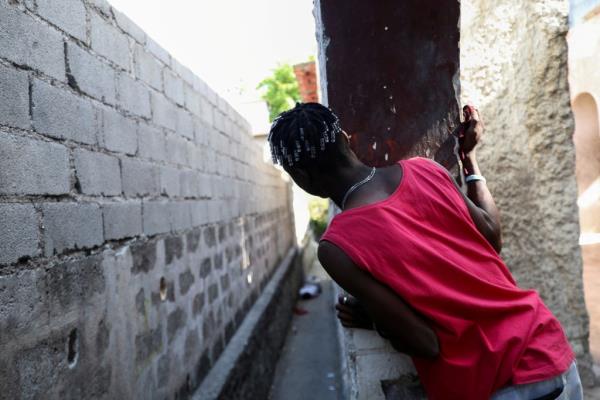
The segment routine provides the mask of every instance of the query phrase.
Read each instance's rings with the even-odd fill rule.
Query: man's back
[[[445,170],[428,160],[416,158],[402,162],[403,175],[401,183],[390,197],[374,203],[352,208],[336,216],[322,239],[338,246],[360,267],[368,271],[373,277],[391,288],[419,313],[429,320],[439,339],[440,355],[435,360],[413,359],[430,399],[475,399],[488,398],[492,392],[506,385],[539,381],[564,372],[573,359],[573,354],[558,322],[543,304],[536,292],[519,289],[508,270],[494,249],[477,229],[462,196]]]

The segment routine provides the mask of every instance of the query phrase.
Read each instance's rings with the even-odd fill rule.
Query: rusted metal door
[[[459,122],[459,30],[460,2],[456,0],[383,0],[372,1],[358,0],[316,0],[315,7],[320,54],[319,58],[323,99],[340,117],[343,129],[350,134],[353,148],[361,160],[369,165],[377,166],[388,165],[408,156],[419,155],[434,158],[449,168],[457,162],[453,154],[454,142],[450,135]]]

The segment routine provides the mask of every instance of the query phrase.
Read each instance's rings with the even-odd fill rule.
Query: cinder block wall
[[[283,256],[294,242],[289,186],[275,168],[263,162],[261,150],[253,143],[247,122],[201,80],[175,60],[127,18],[103,0],[0,0],[0,399],[56,398],[75,399],[183,398],[196,387],[218,357]]]

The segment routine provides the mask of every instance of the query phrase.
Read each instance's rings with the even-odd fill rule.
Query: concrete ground
[[[336,330],[337,321],[334,310],[332,282],[316,260],[307,275],[316,275],[322,286],[322,292],[318,297],[308,300],[299,300],[296,305],[297,309],[306,310],[307,314],[299,315],[294,315],[288,335],[277,366],[269,398],[273,400],[303,400],[308,399],[331,400],[342,400],[342,388],[340,372],[340,360],[339,345]]]

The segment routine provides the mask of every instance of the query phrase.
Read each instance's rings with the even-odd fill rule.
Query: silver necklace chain
[[[375,173],[376,169],[377,168],[373,167],[369,175],[365,178],[351,186],[346,192],[342,200],[341,205],[341,209],[344,210],[346,201],[349,195],[358,188],[372,179]]]

